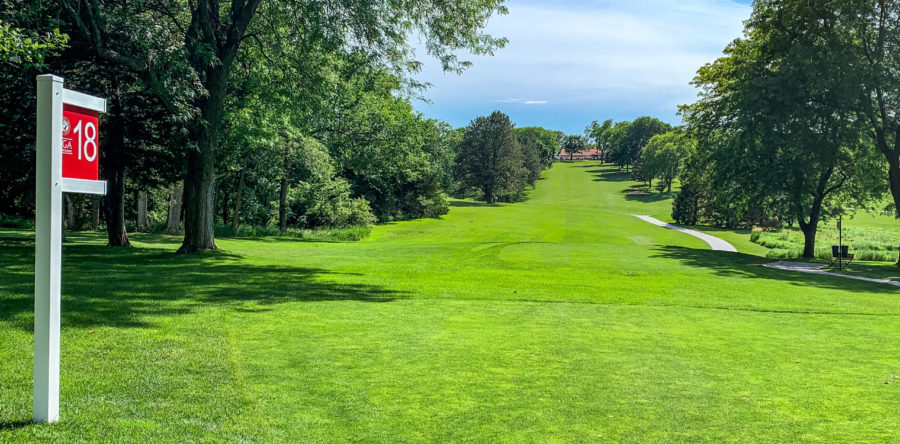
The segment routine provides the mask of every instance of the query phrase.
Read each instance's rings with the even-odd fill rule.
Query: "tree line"
[[[672,217],[679,223],[727,227],[798,227],[804,236],[803,257],[814,258],[817,227],[823,221],[861,209],[887,211],[900,218],[900,52],[900,3],[880,0],[841,1],[831,0],[756,0],[742,37],[727,45],[721,58],[700,68],[692,83],[700,89],[697,102],[679,107],[685,126],[673,128],[659,120],[644,116],[631,122],[593,122],[584,133],[605,159],[632,173],[632,177],[671,192],[672,183],[679,178],[682,186],[673,203]]]
[[[890,1],[840,1],[762,0],[754,2],[752,15],[745,25],[744,35],[727,46],[722,57],[699,70],[693,83],[701,89],[698,102],[681,107],[687,131],[695,146],[682,175],[682,191],[674,203],[673,217],[681,223],[700,223],[727,227],[752,226],[776,227],[797,225],[804,235],[803,257],[814,257],[816,233],[820,222],[856,209],[887,210],[900,217],[900,58],[896,50],[900,41],[900,4]]]
[[[181,253],[215,248],[216,226],[236,228],[243,225],[307,228],[359,226],[381,221],[440,216],[448,211],[448,194],[465,192],[469,180],[462,166],[468,133],[415,112],[410,102],[426,88],[414,78],[421,66],[409,42],[413,34],[424,40],[426,50],[448,71],[460,73],[471,64],[457,53],[491,54],[506,42],[482,31],[489,17],[507,12],[502,0],[415,1],[322,1],[250,0],[212,1],[155,0],[151,2],[63,0],[11,0],[0,6],[0,162],[0,215],[28,218],[33,214],[34,77],[49,71],[65,77],[67,87],[108,98],[109,110],[101,122],[101,177],[108,181],[109,194],[99,201],[69,195],[70,223],[94,227],[105,224],[110,246],[129,245],[125,221],[142,230],[154,223],[171,232],[184,230]],[[509,168],[485,198],[513,200],[551,163],[555,133],[539,128],[515,129],[516,162],[499,161],[497,171]]]

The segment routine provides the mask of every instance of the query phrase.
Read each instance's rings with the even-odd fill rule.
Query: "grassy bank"
[[[839,236],[841,244],[849,246],[850,252],[854,254],[856,260],[896,262],[898,257],[898,244],[900,244],[900,225],[887,216],[862,213],[853,219],[844,219],[842,234],[838,230],[834,222],[823,223],[816,234],[816,255],[818,259],[831,260],[832,256],[831,245],[839,245]],[[777,231],[756,231],[751,234],[751,241],[770,249],[765,256],[772,258],[801,258],[804,242],[803,234],[797,229],[784,229]],[[897,226],[892,227],[883,219],[888,219]]]

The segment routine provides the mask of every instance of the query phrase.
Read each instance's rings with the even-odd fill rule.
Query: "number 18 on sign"
[[[52,75],[39,75],[37,82],[35,233],[35,305],[34,328],[34,387],[33,418],[35,422],[56,422],[59,417],[59,407],[61,278],[62,204],[63,193],[106,194],[106,182],[98,180],[99,146],[99,113],[106,113],[106,100],[63,88],[63,79]]]

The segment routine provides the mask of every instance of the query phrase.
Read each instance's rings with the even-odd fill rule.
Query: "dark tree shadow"
[[[625,198],[627,201],[647,203],[652,203],[670,199],[671,199],[677,194],[672,192],[664,192],[662,193],[655,191],[643,189],[631,189],[627,190],[624,190]],[[642,191],[648,194],[641,194],[633,193],[635,191]],[[629,192],[632,192],[630,195]]]
[[[599,169],[588,170],[586,171],[594,176],[594,181],[621,182],[632,181],[631,173],[629,172],[607,169]]]
[[[489,204],[485,202],[474,201],[470,201],[454,200],[455,201],[450,201],[449,206],[454,207],[500,207],[499,203]]]
[[[352,300],[370,302],[388,302],[407,295],[386,288],[362,284],[333,282],[328,276],[360,276],[352,273],[338,273],[318,268],[245,264],[238,255],[219,252],[184,255],[176,255],[167,250],[144,248],[116,249],[90,245],[65,245],[63,254],[62,321],[64,327],[124,326],[133,327],[151,326],[153,316],[180,315],[209,304],[264,311],[267,306],[280,303]],[[0,299],[0,319],[30,332],[33,326],[34,250],[32,245],[0,247],[0,281],[7,296]]]
[[[710,269],[720,276],[739,277],[754,279],[767,279],[790,282],[796,285],[811,286],[827,289],[873,293],[898,294],[897,288],[888,285],[817,274],[796,272],[765,267],[764,264],[775,262],[776,260],[741,253],[687,248],[678,246],[658,246],[654,258],[674,259],[685,265]]]

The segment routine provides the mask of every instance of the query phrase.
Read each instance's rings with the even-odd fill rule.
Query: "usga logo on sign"
[[[64,117],[62,126],[63,140],[63,146],[62,151],[64,155],[68,155],[72,154],[72,139],[67,137],[69,135],[71,128],[70,122],[68,118]]]

